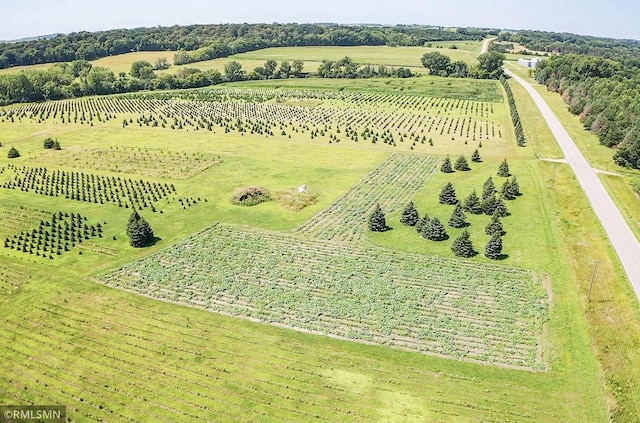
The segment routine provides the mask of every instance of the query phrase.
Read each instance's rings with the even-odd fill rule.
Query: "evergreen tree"
[[[448,222],[450,227],[457,228],[462,228],[467,226],[468,224],[466,221],[466,216],[464,212],[463,206],[459,203],[458,203],[455,208]]]
[[[462,154],[456,161],[454,165],[454,169],[460,171],[467,171],[471,170],[466,159]]]
[[[418,222],[420,220],[418,211],[416,209],[413,202],[410,202],[406,207],[403,212],[400,221],[403,224],[409,226],[415,226]]]
[[[376,207],[372,213],[369,218],[369,229],[374,232],[383,232],[388,230],[389,228],[386,223],[386,219],[384,213],[381,208],[379,204],[377,204]]]
[[[130,243],[133,247],[138,248],[148,246],[154,239],[154,234],[152,229],[143,217],[139,215],[135,209],[129,218],[127,226],[127,234],[130,239]]]
[[[481,157],[477,148],[472,155],[471,158],[471,159],[473,162],[478,163],[482,161]]]
[[[506,159],[504,159],[502,163],[500,165],[498,171],[498,176],[503,177],[508,177],[510,176],[509,167]]]
[[[446,157],[441,167],[441,172],[446,173],[453,173],[454,171],[452,168],[452,166],[451,161],[449,157]]]
[[[461,257],[471,257],[477,254],[473,247],[470,237],[469,232],[465,229],[459,237],[454,240],[452,247],[452,251],[456,256]]]
[[[443,187],[439,196],[439,202],[442,204],[454,205],[458,203],[458,201],[455,190],[452,183],[450,182]]]
[[[490,259],[495,260],[499,259],[502,253],[502,248],[503,248],[501,235],[496,232],[491,237],[486,246],[485,251],[485,256]]]
[[[483,190],[482,199],[485,200],[493,195],[496,191],[495,186],[493,182],[491,175],[485,182],[483,186]]]
[[[492,235],[496,233],[500,234],[500,236],[501,236],[507,233],[504,230],[503,225],[500,219],[500,217],[494,214],[492,217],[492,219],[489,224],[485,227],[485,233],[488,235]]]
[[[422,236],[427,239],[434,241],[442,241],[448,239],[448,235],[447,234],[444,226],[439,219],[436,217],[429,221],[428,225],[424,227]]]
[[[502,187],[501,192],[502,197],[508,200],[512,200],[515,199],[515,196],[511,185],[512,183],[510,179],[506,180],[508,181],[505,181]]]
[[[13,147],[12,146],[8,152],[8,157],[9,159],[14,158],[20,157],[20,152],[19,154],[18,150]]]
[[[494,193],[490,195],[490,196],[482,200],[482,207],[483,213],[490,216],[494,214],[495,209],[497,205],[498,200]]]
[[[511,194],[516,197],[519,196],[523,195],[522,194],[520,191],[519,185],[517,181],[515,174],[511,180],[510,188],[511,190]]]
[[[48,149],[61,150],[61,146],[58,140],[56,140],[50,137],[49,137],[45,139],[43,143],[44,149]]]
[[[479,198],[475,190],[465,199],[465,210],[470,213],[475,214],[482,214],[483,210],[482,205]]]
[[[509,212],[507,207],[503,200],[499,198],[495,200],[493,212],[492,215],[496,215],[499,217],[504,217],[509,215]]]
[[[430,221],[429,217],[425,213],[425,216],[420,219],[417,223],[415,227],[418,233],[422,234],[426,226],[429,225]]]

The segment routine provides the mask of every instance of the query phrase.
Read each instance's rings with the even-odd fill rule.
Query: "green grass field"
[[[298,60],[314,62],[321,62],[325,60],[332,60],[337,61],[348,55],[355,63],[394,66],[401,66],[413,68],[422,68],[421,57],[426,53],[436,51],[448,56],[454,61],[461,60],[470,63],[475,63],[477,57],[480,53],[481,43],[477,42],[462,41],[460,42],[435,42],[432,47],[398,47],[376,46],[338,47],[288,47],[264,49],[232,56],[237,59],[247,59],[264,61],[270,59],[278,61],[287,60]],[[450,49],[454,44],[458,49]]]
[[[132,64],[137,61],[147,61],[153,65],[158,58],[166,58],[169,63],[173,63],[175,51],[145,51],[143,52],[138,52],[128,53],[120,55],[110,56],[95,60],[91,62],[93,66],[103,67],[112,70],[117,75],[121,72],[129,73],[131,69]]]
[[[214,69],[223,73],[226,64],[235,60],[242,64],[244,71],[251,72],[255,68],[263,65],[266,60],[272,59],[280,62],[284,60],[301,60],[305,62],[304,72],[315,72],[323,60],[339,60],[347,56],[351,57],[355,63],[362,65],[381,65],[399,67],[409,67],[415,72],[422,73],[426,71],[422,65],[420,59],[425,53],[437,51],[448,56],[454,61],[462,60],[470,64],[477,63],[477,57],[480,53],[481,43],[468,41],[457,42],[434,42],[431,47],[398,47],[376,46],[336,47],[292,47],[270,48],[238,54],[223,58],[181,65],[173,65],[165,70],[158,71],[159,75],[165,72],[174,73],[183,68],[195,68],[204,71]],[[153,65],[158,58],[166,58],[172,65],[175,51],[143,51],[105,57],[90,62],[94,66],[104,67],[113,71],[116,75],[122,72],[129,73],[132,64],[136,61],[148,61]],[[38,65],[22,66],[0,69],[0,75],[34,69],[47,69],[52,64],[40,64]],[[457,49],[451,49],[455,45]]]
[[[45,104],[52,111],[49,117],[35,107],[1,117],[0,185],[14,180],[17,167],[84,173],[89,180],[109,177],[175,185],[175,193],[141,210],[159,238],[154,246],[141,250],[129,247],[124,229],[131,210],[109,201],[101,204],[17,189],[0,188],[0,233],[4,238],[32,229],[53,212],[79,213],[91,222],[102,222],[104,234],[51,259],[11,249],[0,249],[1,322],[0,403],[57,403],[67,405],[72,421],[188,421],[196,418],[225,421],[375,421],[600,422],[612,415],[629,422],[633,414],[634,353],[629,343],[614,349],[620,328],[637,317],[632,308],[614,316],[614,333],[594,325],[583,309],[585,257],[575,252],[578,246],[612,257],[583,201],[566,201],[575,191],[569,174],[559,169],[554,192],[549,189],[549,165],[535,160],[535,152],[555,153],[551,139],[534,116],[524,129],[538,133],[526,148],[517,148],[499,83],[422,77],[409,80],[326,81],[309,79],[235,84],[198,93],[170,93],[175,99],[164,99],[162,93],[115,99]],[[366,337],[355,342],[291,330],[287,326],[316,331],[315,322],[324,321],[340,329],[339,309],[320,319],[304,313],[336,296],[308,289],[295,272],[351,281],[365,322],[388,311],[400,320],[396,341],[409,342],[405,310],[417,294],[407,289],[408,301],[365,300],[390,288],[381,280],[368,290],[342,273],[321,272],[322,263],[299,267],[278,260],[299,260],[292,238],[312,249],[335,249],[339,265],[367,272],[366,251],[376,251],[374,269],[410,269],[412,259],[434,275],[456,267],[471,275],[451,279],[451,292],[433,287],[434,303],[423,312],[434,316],[431,332],[423,319],[424,339],[437,335],[450,344],[465,340],[465,326],[455,326],[446,316],[463,309],[471,322],[510,303],[482,295],[482,314],[472,302],[476,285],[487,293],[493,271],[508,279],[516,297],[550,290],[547,314],[524,339],[535,348],[535,366],[500,366],[463,361],[461,355],[426,349],[427,354],[372,344]],[[448,155],[469,157],[481,139],[446,133],[465,117],[483,123],[482,164],[471,163],[471,172],[438,173],[398,190],[390,175],[389,189],[374,194],[383,198],[412,198],[420,210],[446,219],[451,210],[436,201],[442,185],[451,180],[462,198],[491,175],[500,189],[497,166],[506,157],[524,195],[507,203],[512,215],[505,217],[504,260],[494,264],[481,255],[457,260],[450,251],[452,239],[439,243],[420,239],[412,229],[400,227],[398,205],[387,212],[392,231],[344,241],[319,241],[296,229],[320,214],[394,153],[434,163]],[[228,290],[240,310],[256,309],[245,318],[229,317],[234,311],[218,306],[219,313],[202,310],[200,289],[211,289],[208,270],[224,273],[225,253],[258,245],[262,233],[271,242],[242,261],[231,262],[253,275],[266,271],[259,296]],[[252,207],[234,206],[230,200],[237,188],[258,184],[275,192],[305,184],[318,195],[318,202],[296,212],[273,201]],[[297,282],[306,295],[290,305],[291,320],[273,318],[273,325],[250,320],[283,312],[283,306],[264,301],[270,289],[294,295],[286,287]],[[469,216],[475,249],[484,251],[486,216]],[[188,253],[182,262],[157,261],[168,270],[154,268],[155,259],[185,253],[184,242],[198,239],[198,260]],[[202,231],[217,224],[231,225],[238,242]],[[595,296],[621,273],[611,257]],[[503,323],[505,330],[516,330],[522,311],[512,305]],[[115,276],[120,268],[137,268],[145,280],[145,293],[132,273],[121,279]],[[43,153],[42,142],[47,135],[60,139],[63,150]],[[488,357],[509,357],[509,350],[488,338],[482,340],[495,350]],[[376,143],[362,131],[384,120]],[[628,290],[617,288],[611,295],[631,308]],[[411,132],[433,138],[434,146],[412,141]],[[140,295],[102,285],[108,279],[113,286],[126,283]],[[630,380],[621,380],[617,360],[623,358]],[[389,127],[395,143],[382,142],[384,126]],[[22,153],[20,159],[5,158],[11,145]],[[415,276],[423,287],[436,277]],[[583,216],[590,233],[576,223],[576,216]],[[340,142],[318,133],[326,127]],[[234,112],[218,123],[212,115]],[[216,163],[198,168],[201,157]],[[388,170],[401,183],[400,170]],[[612,392],[617,380],[624,393]],[[268,99],[256,104],[256,92]],[[346,212],[359,220],[356,208]],[[177,118],[182,128],[169,128]],[[168,171],[154,172],[152,163]],[[596,310],[614,305],[603,301]],[[340,336],[338,329],[323,332]]]

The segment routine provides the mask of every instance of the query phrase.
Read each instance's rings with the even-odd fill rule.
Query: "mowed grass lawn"
[[[553,211],[563,200],[549,195],[546,170],[534,160],[535,145],[549,141],[541,135],[533,146],[519,149],[505,137],[502,156],[489,156],[469,174],[458,173],[450,176],[462,194],[478,187],[504,157],[509,160],[525,194],[512,205],[513,216],[506,218],[505,264],[534,269],[553,289],[549,319],[541,340],[550,369],[546,372],[531,372],[479,365],[316,336],[148,299],[102,286],[93,280],[98,274],[166,247],[218,221],[275,230],[292,230],[329,204],[384,159],[391,150],[362,145],[324,145],[255,136],[137,127],[122,128],[120,118],[103,125],[14,123],[0,122],[4,146],[14,145],[24,156],[10,161],[1,148],[0,167],[8,164],[38,166],[31,160],[42,152],[42,140],[49,135],[59,138],[63,148],[77,147],[108,149],[118,146],[220,155],[222,162],[190,179],[173,182],[180,196],[207,198],[186,210],[174,202],[162,207],[163,214],[142,210],[160,240],[149,249],[135,250],[128,245],[124,229],[130,210],[109,204],[97,205],[13,190],[0,190],[0,206],[7,208],[24,206],[37,210],[80,212],[92,221],[106,221],[104,238],[94,241],[110,254],[73,250],[51,261],[0,249],[0,282],[22,281],[18,289],[0,299],[0,340],[6,347],[0,351],[0,401],[4,403],[65,403],[74,421],[156,421],[204,419],[226,421],[449,421],[595,422],[607,420],[606,403],[579,296],[574,283],[575,258],[562,231],[576,217],[559,218]],[[229,200],[236,187],[258,184],[275,191],[304,183],[319,194],[319,203],[300,212],[286,210],[274,202],[248,209],[231,205]],[[418,198],[420,209],[438,213],[434,200],[447,177],[439,173]],[[473,81],[433,81],[434,96],[445,95],[447,86],[454,92],[487,92]],[[371,239],[395,249],[419,249],[427,240],[394,238],[401,228]],[[389,80],[393,92],[411,91],[412,81]],[[431,246],[423,253],[449,255],[449,245]],[[385,90],[383,80],[372,83],[368,89]],[[91,170],[91,163],[83,164],[83,172],[108,174]],[[429,82],[415,91],[428,95]],[[302,81],[298,83],[324,85],[324,81]],[[500,109],[506,120],[509,111]],[[109,174],[137,178],[141,176]]]

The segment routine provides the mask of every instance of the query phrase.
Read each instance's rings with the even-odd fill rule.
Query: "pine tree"
[[[461,257],[471,257],[477,254],[473,247],[473,245],[471,241],[469,232],[465,229],[459,237],[454,240],[452,247],[452,251],[456,256]]]
[[[454,205],[458,203],[458,201],[455,190],[452,183],[450,182],[443,187],[439,196],[439,202],[442,204]]]
[[[451,161],[449,157],[446,157],[441,167],[441,172],[446,173],[453,173],[454,171],[452,168],[452,166]]]
[[[55,142],[55,141],[53,138],[49,137],[45,139],[43,143],[44,149],[53,149]]]
[[[127,234],[130,239],[130,243],[133,247],[138,248],[148,246],[154,239],[154,234],[152,229],[143,217],[139,215],[135,209],[129,218],[127,226]]]
[[[465,199],[465,210],[470,213],[475,214],[482,214],[483,212],[482,205],[479,198],[475,190]]]
[[[510,188],[511,190],[511,194],[516,197],[519,196],[523,195],[522,194],[520,191],[519,185],[517,181],[515,174],[511,180]]]
[[[506,159],[504,159],[502,163],[500,165],[498,171],[498,176],[503,177],[508,177],[510,176],[509,167]]]
[[[454,165],[454,169],[458,171],[467,171],[471,170],[466,159],[462,154],[456,161]]]
[[[488,235],[492,235],[498,232],[501,236],[507,233],[504,230],[503,225],[500,219],[500,217],[494,214],[490,223],[486,225],[485,229],[485,233]]]
[[[508,200],[512,200],[516,198],[511,185],[512,183],[510,179],[506,181],[505,181],[502,187],[501,192],[502,197]]]
[[[505,217],[509,215],[510,214],[506,205],[502,199],[498,198],[495,202],[493,211],[492,215],[496,215],[499,217]]]
[[[466,216],[464,212],[463,206],[459,203],[458,203],[455,208],[448,222],[449,226],[456,228],[462,228],[467,226],[468,224],[466,221]]]
[[[425,216],[420,219],[417,223],[415,227],[418,233],[422,234],[426,226],[429,225],[430,221],[429,217],[425,213]]]
[[[502,253],[502,248],[503,248],[501,235],[498,233],[494,233],[491,237],[486,246],[485,251],[485,256],[490,259],[495,260],[499,259]]]
[[[471,158],[471,159],[473,162],[478,163],[482,161],[481,157],[477,148],[472,155]]]
[[[12,146],[8,152],[8,157],[9,159],[14,158],[20,157],[20,152],[19,154],[18,150],[13,147]]]
[[[483,199],[482,202],[482,207],[483,213],[490,216],[493,215],[497,204],[498,200],[494,193],[493,195],[492,193],[489,197]]]
[[[383,232],[388,230],[389,228],[386,223],[386,219],[384,213],[381,208],[379,204],[377,204],[376,207],[372,213],[369,218],[369,229],[374,232]]]
[[[427,239],[435,241],[440,241],[448,239],[448,235],[447,234],[444,226],[436,216],[435,218],[431,219],[428,224],[424,227],[422,236]]]
[[[416,209],[413,202],[410,202],[406,207],[403,212],[400,221],[403,224],[409,226],[415,226],[418,222],[420,220],[418,211]]]
[[[491,175],[485,182],[483,186],[483,190],[482,199],[485,200],[493,195],[496,191],[495,186],[493,182]]]

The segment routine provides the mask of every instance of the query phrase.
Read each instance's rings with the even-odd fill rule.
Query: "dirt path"
[[[491,42],[495,40],[497,38],[495,38],[484,39],[483,44],[481,50],[481,54],[483,54],[487,52]]]
[[[640,244],[619,210],[611,198],[598,177],[596,172],[584,157],[551,109],[533,86],[505,68],[505,72],[526,89],[540,110],[555,137],[565,156],[566,161],[574,171],[579,182],[586,194],[596,214],[600,220],[610,240],[639,299],[640,299]]]

